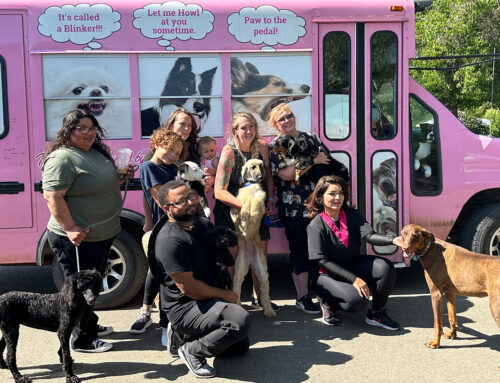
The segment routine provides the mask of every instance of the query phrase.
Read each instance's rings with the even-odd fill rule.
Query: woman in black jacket
[[[341,325],[335,313],[338,308],[351,312],[361,311],[368,304],[370,295],[373,295],[372,307],[367,314],[366,323],[397,331],[399,324],[388,317],[385,308],[389,295],[395,281],[395,270],[391,262],[383,258],[361,254],[362,239],[373,245],[383,246],[393,244],[394,238],[375,233],[364,217],[356,210],[348,206],[348,188],[345,181],[335,176],[325,176],[320,179],[313,192],[307,206],[313,217],[307,229],[309,259],[317,262],[317,273],[313,279],[316,291],[320,298],[323,315],[323,322],[328,325]]]

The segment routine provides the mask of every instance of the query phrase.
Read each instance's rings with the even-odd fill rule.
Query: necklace
[[[187,225],[181,224],[182,223],[176,221],[170,220],[170,222],[174,222],[175,223],[185,230],[187,231],[191,231],[194,227],[194,223],[190,224],[191,225]]]

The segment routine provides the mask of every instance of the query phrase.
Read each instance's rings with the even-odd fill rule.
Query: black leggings
[[[143,304],[150,306],[152,305],[156,296],[160,290],[160,283],[149,270],[147,276],[145,283],[144,291]],[[161,308],[161,303],[159,306],[160,326],[163,328],[167,328],[168,324],[168,319],[165,312]]]
[[[377,311],[384,308],[387,302],[390,293],[394,285],[396,277],[396,272],[391,262],[385,259],[367,255],[363,255],[358,258],[354,264],[347,268],[358,277],[364,280],[369,287],[373,298],[372,303],[372,310]],[[338,306],[343,310],[349,312],[358,312],[368,305],[368,299],[361,297],[352,283],[338,281],[326,274],[320,274],[315,285],[315,290],[320,297],[325,300],[328,305],[333,306]]]

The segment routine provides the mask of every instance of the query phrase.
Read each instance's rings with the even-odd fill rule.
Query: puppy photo
[[[242,186],[239,190],[237,197],[242,203],[242,209],[231,208],[230,212],[238,238],[238,255],[236,259],[235,269],[233,283],[233,290],[238,296],[238,303],[240,303],[241,287],[250,266],[257,276],[260,283],[261,294],[260,297],[263,308],[264,314],[268,318],[277,316],[275,312],[272,308],[269,293],[269,278],[267,268],[267,261],[265,256],[261,249],[259,230],[261,220],[265,212],[265,204],[266,194],[260,183],[264,180],[265,174],[264,165],[262,161],[258,159],[250,159],[244,165],[241,172]]]
[[[131,121],[131,111],[129,95],[129,80],[116,77],[111,71],[106,69],[96,61],[84,66],[78,66],[66,68],[71,62],[59,61],[44,61],[44,86],[46,139],[53,140],[61,126],[63,116],[68,112],[75,109],[80,109],[95,116],[108,138],[131,138],[132,134]],[[72,60],[67,57],[63,60]],[[93,63],[97,65],[89,65]]]
[[[423,172],[424,176],[428,179],[432,174],[432,170],[431,165],[428,158],[431,154],[433,147],[435,146],[434,141],[434,133],[432,124],[427,124],[423,123],[420,124],[421,132],[421,137],[418,143],[418,148],[414,155],[414,168],[415,172],[419,171]]]
[[[489,297],[489,304],[492,316],[500,329],[500,258],[493,256],[475,253],[463,248],[436,238],[429,231],[415,224],[409,224],[402,229],[399,244],[406,257],[418,258],[424,270],[425,278],[430,291],[434,320],[434,339],[426,343],[427,347],[435,349],[440,347],[441,334],[450,339],[455,339],[458,325],[456,315],[455,299],[456,295],[478,297]],[[448,316],[450,331],[443,333],[443,297],[446,297]]]
[[[261,74],[256,63],[260,60],[256,58],[252,58],[252,62],[248,61],[244,62],[240,59],[232,56],[230,61],[231,71],[231,80],[232,110],[233,114],[244,111],[252,113],[256,118],[261,134],[276,134],[275,130],[269,127],[267,123],[269,112],[277,105],[283,102],[289,103],[295,101],[302,100],[309,94],[310,86],[304,83],[295,83],[284,78],[282,73],[278,77],[277,72],[268,74]],[[288,73],[288,77],[291,79],[298,77],[293,70]],[[287,58],[288,62],[297,58],[291,57]],[[278,60],[273,59],[274,64],[278,64]],[[297,116],[302,115],[297,108]],[[307,116],[310,117],[310,111]]]
[[[66,376],[66,382],[77,383],[81,380],[74,375],[72,369],[73,361],[71,357],[69,343],[71,334],[74,327],[79,324],[87,305],[93,306],[102,288],[102,276],[97,270],[84,270],[67,277],[60,292],[53,294],[44,294],[12,291],[0,296],[0,328],[3,336],[0,340],[0,368],[9,368],[16,383],[30,382],[31,379],[20,374],[17,365],[16,352],[19,336],[19,329],[21,324],[38,329],[56,332],[60,341],[59,358]],[[7,346],[7,355],[5,361],[2,354]]]
[[[150,136],[153,131],[166,123],[171,113],[177,108],[182,107],[199,117],[201,126],[204,127],[211,111],[211,98],[202,96],[212,94],[214,76],[217,70],[217,65],[200,73],[194,73],[193,69],[191,57],[181,57],[176,60],[166,78],[162,80],[163,88],[160,94],[163,98],[159,98],[155,106],[141,109],[141,128],[142,136]]]
[[[374,169],[372,176],[372,180],[373,188],[383,205],[392,207],[397,211],[397,194],[396,159],[392,157],[381,162],[379,166]]]
[[[178,166],[178,172],[176,178],[182,181],[188,185],[192,189],[196,191],[200,197],[200,205],[202,209],[202,213],[206,218],[210,218],[211,213],[205,193],[204,184],[204,179],[205,175],[201,169],[196,163],[190,161],[186,161]]]

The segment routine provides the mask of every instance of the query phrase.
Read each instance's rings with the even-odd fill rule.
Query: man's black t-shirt
[[[155,241],[155,255],[156,263],[162,276],[159,280],[162,284],[161,299],[162,308],[167,311],[169,317],[180,315],[191,307],[196,301],[181,293],[170,275],[186,272],[193,272],[193,277],[209,285],[217,287],[217,268],[215,256],[205,250],[206,233],[213,228],[213,224],[206,218],[201,218],[191,231],[187,231],[175,223],[167,221],[159,231]]]

